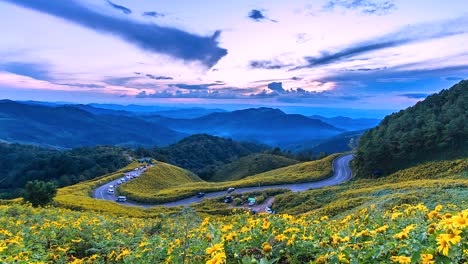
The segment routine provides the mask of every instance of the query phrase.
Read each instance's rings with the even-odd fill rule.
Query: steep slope
[[[466,157],[468,153],[468,81],[462,81],[447,90],[443,90],[439,93],[428,97],[414,106],[388,116],[375,128],[368,131],[361,137],[359,147],[355,156],[354,167],[356,175],[360,177],[368,177],[372,175],[388,174],[400,169],[425,161],[437,159],[447,159],[457,157]]]
[[[269,154],[259,153],[261,154],[255,154],[242,157],[235,161],[224,165],[218,168],[214,174],[209,180],[212,181],[229,181],[238,180],[246,177],[252,175],[283,167],[284,167],[299,163],[298,161],[281,156]]]
[[[146,122],[137,118],[109,115],[97,115],[69,106],[51,107],[36,105],[31,105],[19,103],[3,99],[0,103],[0,139],[11,142],[27,143],[65,148],[80,146],[107,145],[142,145],[146,146],[157,145],[166,145],[174,142],[184,136],[184,135],[159,125]]]
[[[285,146],[297,142],[301,142],[306,140],[321,139],[338,134],[344,130],[332,126],[321,121],[308,118],[302,115],[294,114],[286,114],[280,110],[269,108],[252,108],[230,112],[214,113],[201,117],[193,119],[174,119],[157,116],[151,116],[147,117],[147,121],[152,121],[156,123],[163,124],[174,130],[190,134],[203,133],[226,137],[230,137],[236,140],[254,141],[276,146]]]
[[[314,116],[309,116],[309,118],[321,120],[322,121],[333,126],[350,131],[357,130],[362,130],[372,128],[376,126],[380,123],[381,119],[369,118],[352,118],[340,116],[334,117],[329,118],[318,115],[312,115]]]

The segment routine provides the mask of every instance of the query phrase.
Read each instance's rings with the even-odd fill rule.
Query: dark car
[[[203,198],[201,197],[205,196],[205,193],[201,192],[200,191],[197,195],[198,198]]]
[[[226,196],[224,199],[224,203],[231,203],[233,200],[232,196]]]

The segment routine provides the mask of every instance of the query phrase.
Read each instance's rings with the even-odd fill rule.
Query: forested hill
[[[19,189],[23,188],[26,182],[34,180],[51,181],[55,182],[60,187],[70,185],[115,171],[130,163],[126,154],[129,150],[118,147],[106,146],[75,148],[71,150],[61,151],[34,146],[26,145],[0,143],[0,198],[5,197],[13,197],[19,195]]]
[[[369,177],[373,174],[387,174],[423,161],[468,156],[468,81],[464,80],[449,89],[428,97],[414,106],[388,116],[376,127],[368,131],[361,137],[359,146],[353,164],[357,177]]]
[[[188,137],[163,149],[167,153],[168,161],[171,163],[194,172],[204,179],[209,178],[216,168],[218,166],[232,161],[240,157],[259,152],[269,148],[266,146],[253,143],[236,142],[231,139],[227,139],[219,137],[203,134],[196,134]]]

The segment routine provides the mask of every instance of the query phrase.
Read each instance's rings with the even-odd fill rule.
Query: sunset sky
[[[372,109],[401,109],[468,77],[468,6],[465,0],[438,1],[434,0],[395,1],[361,0],[268,1],[170,0],[155,1],[145,0],[0,0],[0,99],[29,100],[139,104],[190,104],[217,106],[240,104],[247,105],[302,106]]]

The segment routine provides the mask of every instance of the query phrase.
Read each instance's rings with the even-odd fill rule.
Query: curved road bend
[[[351,153],[337,158],[333,162],[333,175],[326,179],[319,181],[304,183],[299,183],[276,185],[263,186],[253,187],[237,188],[234,193],[242,193],[256,191],[261,191],[267,189],[289,189],[294,192],[300,192],[312,189],[320,188],[322,187],[336,185],[348,180],[352,178],[352,172],[349,165],[353,157]],[[142,204],[134,202],[120,202],[119,204],[130,206],[137,206],[147,208],[158,206],[184,206],[199,202],[204,199],[218,197],[227,195],[227,191],[220,191],[216,192],[206,193],[204,197],[200,198],[196,197],[196,196],[179,200],[177,201],[154,205],[155,204]],[[117,186],[117,179],[99,187],[94,192],[94,198],[104,200],[115,201],[116,198],[114,194],[108,194],[107,191],[109,185]],[[135,173],[139,176],[146,170],[144,169],[130,172],[128,173]]]

